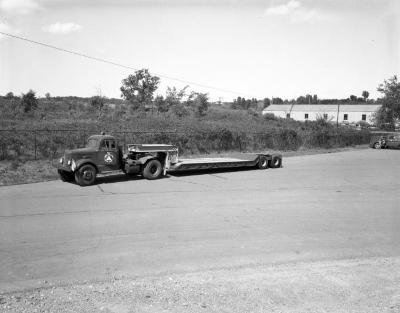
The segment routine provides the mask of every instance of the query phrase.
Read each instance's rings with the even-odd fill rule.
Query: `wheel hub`
[[[84,179],[87,180],[91,180],[93,176],[92,172],[90,171],[84,171],[83,176]]]

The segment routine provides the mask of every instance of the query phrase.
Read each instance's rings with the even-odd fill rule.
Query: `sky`
[[[103,95],[109,97],[120,98],[121,81],[137,69],[145,68],[162,79],[157,94],[165,95],[166,87],[183,88],[189,84],[189,91],[207,92],[213,100],[230,101],[238,96],[261,99],[275,97],[291,99],[307,94],[317,94],[319,98],[346,98],[353,94],[359,96],[366,89],[372,99],[380,96],[376,89],[384,80],[400,73],[400,0],[251,0],[247,1],[231,0],[0,0],[0,31],[72,51],[124,65],[129,69],[99,62],[6,36],[0,34],[0,96],[10,91],[18,95],[34,89],[40,97],[49,92],[52,96],[86,96]]]

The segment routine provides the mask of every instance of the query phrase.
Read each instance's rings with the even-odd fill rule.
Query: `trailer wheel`
[[[268,167],[268,160],[266,156],[260,156],[259,159],[259,163],[258,161],[257,167],[260,169],[267,169]]]
[[[273,156],[270,162],[270,167],[273,168],[280,168],[282,165],[282,158],[279,156]]]
[[[58,172],[60,179],[64,182],[72,182],[74,179],[74,174],[72,172],[68,172],[63,170],[58,170]]]
[[[160,178],[162,176],[163,170],[162,166],[159,160],[155,159],[153,159],[146,163],[146,164],[143,170],[143,177],[149,180],[152,180]]]
[[[96,176],[96,170],[93,165],[87,164],[79,168],[75,173],[75,182],[82,186],[87,186],[91,185],[95,182]]]

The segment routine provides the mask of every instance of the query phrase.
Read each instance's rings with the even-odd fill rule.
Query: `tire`
[[[148,161],[145,166],[142,173],[144,178],[151,180],[157,179],[161,177],[163,173],[163,169],[160,161],[156,159],[151,159],[153,160]]]
[[[270,162],[270,167],[273,168],[280,168],[282,165],[282,158],[279,156],[273,156]]]
[[[75,172],[75,181],[81,186],[87,186],[92,185],[95,181],[97,172],[93,165],[87,164],[82,166]]]
[[[58,172],[60,179],[64,182],[72,182],[74,179],[74,173],[65,171],[63,170],[58,170]]]
[[[382,147],[381,143],[379,142],[375,142],[373,146],[374,149],[381,149]]]
[[[268,158],[265,156],[260,156],[259,159],[257,166],[260,169],[267,169],[268,167]]]

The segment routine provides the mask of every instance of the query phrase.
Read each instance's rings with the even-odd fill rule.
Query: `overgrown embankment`
[[[133,112],[122,104],[107,108],[100,114],[91,107],[72,98],[72,100],[56,100],[40,99],[38,108],[33,112],[25,114],[18,110],[18,106],[13,107],[11,100],[0,102],[1,119],[0,124],[0,159],[4,160],[51,159],[58,156],[64,150],[83,146],[90,135],[104,131],[114,135],[119,139],[121,144],[132,143],[167,143],[177,145],[181,154],[204,154],[234,151],[249,152],[270,150],[295,151],[299,149],[330,148],[346,147],[368,143],[370,138],[369,132],[340,127],[323,120],[312,122],[299,122],[289,119],[279,119],[272,116],[263,116],[257,111],[234,110],[216,106],[209,109],[207,115],[200,118],[193,115],[179,116],[170,112],[162,114],[150,112]]]

